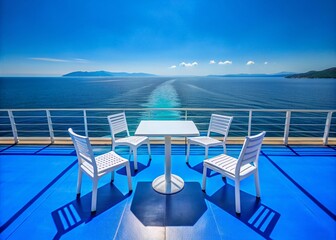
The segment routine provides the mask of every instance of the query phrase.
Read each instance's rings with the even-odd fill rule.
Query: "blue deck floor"
[[[76,201],[77,160],[72,146],[36,146],[18,145],[10,146],[0,145],[0,239],[158,239],[314,239],[336,239],[336,146],[263,146],[259,162],[260,169],[261,201],[256,200],[253,177],[244,180],[241,185],[242,212],[240,216],[235,215],[233,182],[228,179],[226,184],[219,174],[209,173],[207,181],[207,193],[202,193],[201,188],[203,149],[192,147],[189,167],[185,162],[185,147],[181,145],[173,145],[172,172],[182,177],[186,183],[182,192],[172,195],[160,195],[151,188],[151,181],[163,172],[164,153],[162,145],[152,145],[152,160],[148,161],[146,148],[141,148],[139,154],[139,170],[135,175],[131,161],[133,192],[128,194],[126,174],[124,169],[117,170],[114,185],[109,184],[109,176],[103,177],[99,183],[97,210],[95,215],[90,215],[91,191],[91,181],[87,176],[83,176],[82,194],[80,199]],[[228,145],[228,154],[238,157],[241,146]],[[110,146],[95,146],[94,151],[98,154],[109,150]],[[116,151],[128,159],[128,152],[120,147]],[[212,149],[209,156],[221,153],[220,149]]]

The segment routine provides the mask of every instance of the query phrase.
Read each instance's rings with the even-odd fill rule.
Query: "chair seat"
[[[204,159],[204,164],[208,165],[209,168],[218,170],[226,174],[230,177],[234,178],[235,176],[235,172],[237,164],[238,159],[232,157],[225,154],[222,154],[215,157],[205,160]],[[251,164],[246,164],[240,167],[240,177],[243,177],[248,175],[256,170],[256,167]]]
[[[98,170],[98,175],[111,169],[112,168],[117,167],[123,165],[128,162],[128,160],[116,154],[115,152],[111,151],[109,152],[95,157]]]
[[[110,152],[95,157],[95,159],[97,166],[97,175],[100,176],[104,175],[105,173],[110,171],[111,169],[119,167],[126,164],[128,161],[127,159],[123,158],[115,153],[114,151],[110,151]],[[94,177],[93,174],[93,166],[87,162],[83,162],[81,166],[86,173],[92,177]]]
[[[128,136],[130,137],[121,138],[116,140],[115,143],[118,145],[124,145],[135,146],[135,147],[140,145],[148,141],[148,137],[142,136]]]
[[[196,144],[204,146],[214,146],[223,145],[223,142],[211,137],[205,137],[201,136],[203,137],[194,137],[188,138],[188,142],[191,144]]]

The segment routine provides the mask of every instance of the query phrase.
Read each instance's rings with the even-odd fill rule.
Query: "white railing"
[[[106,138],[110,136],[109,128],[106,116],[116,112],[125,111],[129,124],[130,132],[134,132],[141,119],[174,119],[193,120],[199,129],[202,135],[206,134],[211,113],[215,113],[229,115],[234,117],[230,131],[229,136],[243,136],[250,135],[263,130],[267,131],[267,137],[283,137],[283,143],[288,144],[288,137],[321,137],[324,145],[328,144],[328,137],[336,137],[336,121],[335,114],[336,110],[308,110],[286,109],[234,109],[212,108],[103,108],[88,109],[0,109],[0,140],[4,138],[12,138],[16,144],[19,142],[20,137],[48,137],[53,144],[56,138],[64,137],[68,137],[67,129],[71,127],[87,136]]]

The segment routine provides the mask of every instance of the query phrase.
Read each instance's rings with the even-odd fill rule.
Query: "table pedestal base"
[[[171,194],[176,193],[182,190],[184,186],[184,182],[182,178],[176,175],[172,174],[171,175],[171,179],[170,183],[165,181],[165,175],[162,175],[158,177],[152,182],[152,186],[154,189],[156,191],[163,194]]]

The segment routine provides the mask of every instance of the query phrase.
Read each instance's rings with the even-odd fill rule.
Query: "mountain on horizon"
[[[268,74],[261,74],[263,73],[257,74],[251,74],[245,73],[237,74],[233,74],[215,75],[209,75],[207,76],[214,77],[287,77],[285,76],[296,74],[292,72],[278,72],[280,73]]]
[[[209,77],[275,77],[298,78],[336,78],[336,67],[332,67],[334,68],[330,68],[320,71],[309,71],[305,73],[283,72],[276,73],[270,74],[262,74],[264,73],[256,74],[250,74],[246,73],[236,74],[211,75],[206,75]],[[143,77],[158,76],[153,74],[138,72],[139,73],[117,72],[110,72],[101,70],[103,71],[78,71],[72,72],[62,75],[62,77]]]
[[[140,77],[155,76],[157,75],[145,73],[135,73],[121,72],[117,72],[99,71],[90,71],[92,72],[86,71],[74,71],[76,72],[72,72],[62,75],[62,77],[113,77],[111,76],[120,77],[126,77],[130,76],[135,77]]]
[[[336,67],[332,67],[334,68],[330,68],[320,71],[309,71],[305,73],[302,73],[294,74],[286,76],[286,78],[336,78]]]

